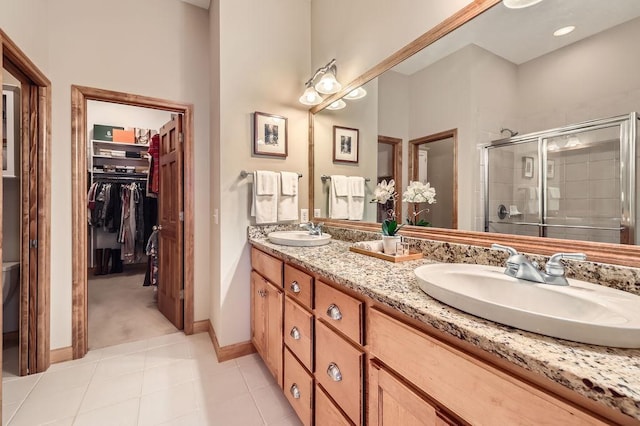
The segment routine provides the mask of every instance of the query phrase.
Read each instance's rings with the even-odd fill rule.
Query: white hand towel
[[[350,176],[348,178],[350,193],[351,196],[358,197],[365,197],[365,178],[358,176]]]
[[[298,185],[299,179],[297,173],[282,171],[280,172],[281,178],[281,194],[290,196],[298,194]]]
[[[349,215],[348,204],[348,190],[347,181],[345,176],[338,176],[334,175],[331,179],[331,185],[329,189],[329,217],[333,219],[348,219]],[[341,191],[336,191],[336,182],[341,182],[345,185],[343,185],[346,190],[344,196],[338,196],[337,193]]]
[[[550,211],[558,211],[560,208],[560,189],[557,187],[549,187],[548,191],[549,191],[548,203],[547,210]]]
[[[264,195],[276,195],[278,188],[277,183],[277,179],[278,175],[277,172],[257,170],[254,175],[254,187],[257,195],[261,196]]]
[[[529,187],[528,189],[529,199],[527,202],[527,207],[528,213],[533,214],[538,214],[539,207],[538,198],[538,188],[536,187]]]
[[[348,196],[349,190],[347,177],[343,175],[332,175],[331,178],[332,185],[336,196],[340,197],[344,197]]]
[[[251,212],[256,219],[256,224],[276,223],[278,219],[277,213],[278,209],[278,196],[277,192],[273,194],[263,195],[258,194],[258,184],[259,178],[258,176],[260,172],[254,172],[253,195],[253,200]],[[274,183],[273,181],[274,188],[278,188],[279,174],[272,172],[266,172],[269,173],[273,173]]]
[[[363,177],[355,176],[350,176],[348,179],[349,194],[348,199],[348,220],[362,220],[364,215],[364,183],[365,181]]]
[[[382,240],[374,240],[370,241],[366,241],[356,242],[353,247],[361,248],[369,251],[378,252],[382,252],[383,250],[383,244]]]
[[[277,217],[278,221],[290,221],[298,219],[298,177],[297,173],[288,172],[280,172],[280,192],[278,202]]]

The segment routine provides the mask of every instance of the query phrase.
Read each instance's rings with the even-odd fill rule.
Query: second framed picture
[[[253,140],[254,154],[259,155],[266,155],[271,156],[286,157],[288,153],[287,148],[287,118],[281,116],[259,112],[254,112],[254,136]]]
[[[333,161],[335,162],[358,163],[359,145],[359,130],[357,129],[337,126],[333,126]]]

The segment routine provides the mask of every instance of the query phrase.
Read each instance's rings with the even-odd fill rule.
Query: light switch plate
[[[317,208],[315,208],[314,211],[314,217],[320,217],[321,213],[321,209]]]
[[[309,220],[309,213],[308,209],[305,208],[300,210],[300,221],[303,222],[308,222]]]
[[[219,210],[216,208],[213,213],[214,224],[219,224]]]

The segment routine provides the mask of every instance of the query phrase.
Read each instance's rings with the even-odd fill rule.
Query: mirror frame
[[[494,243],[507,244],[522,252],[545,255],[549,255],[563,251],[582,252],[586,254],[589,261],[636,267],[640,264],[640,246],[534,237],[473,231],[465,231],[454,229],[426,228],[406,225],[399,233],[408,237],[439,241],[451,243],[489,247]],[[341,91],[327,98],[321,103],[309,109],[309,144],[308,148],[309,168],[309,210],[314,212],[314,115],[353,90],[375,78],[479,15],[502,1],[500,0],[476,0],[471,3],[396,52],[343,87]],[[380,232],[380,224],[371,222],[354,222],[325,218],[314,217],[314,221],[322,220],[326,225],[361,231]]]

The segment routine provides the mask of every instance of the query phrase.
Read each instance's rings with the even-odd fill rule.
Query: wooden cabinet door
[[[265,360],[267,356],[266,351],[267,338],[266,337],[266,299],[267,293],[265,288],[266,286],[264,278],[254,271],[251,271],[251,340],[259,355]]]
[[[266,342],[267,364],[282,389],[283,383],[283,313],[284,294],[283,290],[265,281],[266,299]]]
[[[391,426],[395,425],[412,426],[434,425],[439,426],[445,426],[455,424],[443,418],[438,412],[435,407],[415,393],[408,387],[388,372],[375,364],[371,364],[369,372],[369,426]]]

